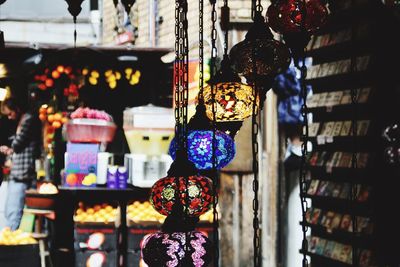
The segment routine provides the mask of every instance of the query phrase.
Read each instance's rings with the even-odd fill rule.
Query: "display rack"
[[[372,73],[374,64],[374,44],[371,30],[375,25],[370,15],[374,7],[366,2],[358,1],[356,8],[351,8],[352,1],[337,1],[330,5],[332,14],[328,25],[318,34],[313,37],[307,48],[307,56],[313,58],[313,64],[309,69],[306,82],[313,87],[313,95],[308,98],[309,111],[312,115],[312,121],[309,125],[310,140],[314,146],[308,162],[309,179],[306,197],[310,199],[312,205],[307,211],[307,221],[299,223],[310,228],[309,244],[307,254],[311,259],[312,267],[353,266],[353,251],[357,251],[357,266],[372,266],[374,245],[373,217],[374,197],[374,162],[377,156],[378,143],[373,140],[379,139],[375,97],[378,92]],[[351,122],[357,120],[357,136],[353,137]],[[355,152],[357,156],[357,168],[352,168],[352,156]],[[357,93],[357,104],[352,103],[351,90]],[[352,187],[357,188],[357,199],[352,199]],[[356,218],[357,230],[352,229],[352,218]]]

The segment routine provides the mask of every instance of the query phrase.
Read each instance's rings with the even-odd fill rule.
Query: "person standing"
[[[9,98],[4,101],[2,105],[2,113],[8,117],[8,119],[17,121],[17,129],[10,146],[0,146],[0,152],[11,157],[12,164],[9,177],[7,197],[5,205],[5,214],[7,226],[14,230],[18,229],[22,217],[25,200],[25,192],[32,184],[36,177],[35,166],[35,159],[40,156],[41,132],[41,123],[36,113],[24,111],[24,108],[16,98]]]

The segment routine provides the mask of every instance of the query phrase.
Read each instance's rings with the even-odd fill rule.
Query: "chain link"
[[[175,135],[179,145],[180,143],[180,135],[181,131],[180,124],[180,107],[179,74],[180,76],[179,69],[180,69],[179,62],[180,61],[179,56],[180,52],[179,47],[179,0],[176,0],[175,3],[175,52],[174,73],[174,84],[175,88],[174,93],[175,107],[174,111],[175,119]]]
[[[259,225],[260,225],[259,218],[259,163],[258,159],[259,155],[259,146],[258,141],[259,125],[257,120],[259,113],[257,102],[259,98],[259,90],[257,82],[257,66],[255,58],[259,55],[255,44],[252,48],[253,76],[254,74],[253,90],[253,94],[252,119],[252,153],[253,171],[254,179],[253,177],[252,187],[254,195],[252,206],[253,210],[253,261],[254,267],[261,267],[261,241]]]
[[[213,190],[214,194],[213,201],[213,232],[214,254],[214,266],[219,267],[219,217],[217,207],[219,200],[218,192],[220,184],[218,174],[216,168],[217,164],[216,151],[217,144],[216,135],[216,110],[215,97],[217,88],[215,84],[211,84],[212,106],[213,119],[212,122],[213,134],[212,151],[213,173]],[[216,5],[216,1],[211,1],[212,10],[211,13],[212,28],[211,29],[211,63],[210,61],[211,76],[214,77],[217,71],[216,68],[217,46],[216,45],[217,34],[216,25],[217,18]]]
[[[303,103],[301,108],[301,112],[303,120],[302,129],[301,141],[302,141],[301,149],[302,153],[299,174],[299,180],[300,194],[302,214],[302,231],[303,235],[302,246],[301,250],[303,255],[302,264],[303,267],[309,267],[309,263],[307,258],[308,246],[308,242],[307,237],[308,227],[305,225],[306,221],[306,212],[308,208],[308,203],[306,198],[307,186],[306,182],[307,176],[307,153],[308,155],[307,147],[309,138],[308,117],[307,96],[308,94],[306,82],[307,74],[307,69],[305,57],[306,53],[306,48],[304,48],[300,57],[301,62],[301,66],[297,65],[300,71],[301,75],[300,79],[301,87],[301,96]],[[305,8],[301,8],[302,16],[301,29],[303,34],[307,34],[305,26],[306,16],[306,12]],[[306,0],[302,0],[302,7],[305,7]]]
[[[204,76],[204,42],[203,44],[204,36],[203,30],[204,26],[204,20],[203,16],[204,10],[204,4],[203,0],[199,0],[199,94],[198,96],[199,100],[203,100],[203,96]]]

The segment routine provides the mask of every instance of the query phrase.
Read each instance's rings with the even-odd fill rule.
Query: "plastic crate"
[[[92,250],[88,250],[86,251],[79,251],[75,253],[75,267],[114,267],[118,266],[117,263],[117,252],[115,251],[108,251],[110,252],[104,251]],[[99,259],[99,258],[103,257],[105,263],[101,264],[90,264],[91,260],[95,261],[95,258]]]
[[[75,229],[74,233],[75,237],[75,249],[79,251],[80,250],[89,250],[94,249],[87,245],[90,245],[88,241],[90,237],[99,234],[104,236],[104,240],[99,247],[94,248],[95,250],[108,251],[116,250],[118,243],[118,238],[117,230],[113,224],[109,225],[98,223],[99,224],[93,223],[87,223],[83,224],[75,224]]]
[[[30,244],[28,245],[18,245],[8,246],[0,245],[0,266],[9,267],[27,267],[25,266],[34,267],[40,267],[39,244]]]

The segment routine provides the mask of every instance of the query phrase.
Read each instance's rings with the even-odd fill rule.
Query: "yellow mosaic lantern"
[[[239,77],[231,70],[229,59],[225,56],[224,59],[221,63],[221,70],[216,75],[214,79],[210,80],[209,84],[203,89],[204,101],[206,108],[207,117],[211,120],[213,120],[213,104],[216,114],[216,122],[223,122],[242,121],[252,115],[253,110],[254,94],[252,86],[247,85],[241,82]],[[213,100],[212,90],[214,86],[214,99]],[[259,99],[257,99],[257,106],[259,106]]]

